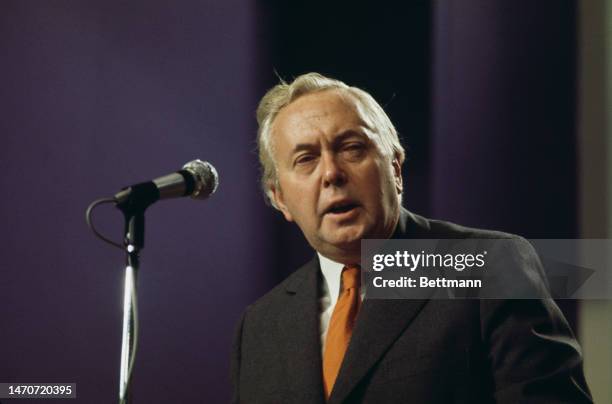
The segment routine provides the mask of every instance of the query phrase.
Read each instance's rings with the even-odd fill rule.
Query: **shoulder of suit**
[[[475,228],[469,227],[446,221],[433,219],[429,219],[413,213],[411,213],[414,221],[421,227],[426,226],[428,231],[427,237],[432,239],[439,238],[454,238],[461,239],[465,238],[484,239],[524,239],[520,236],[515,234],[499,231]]]
[[[318,276],[319,263],[315,253],[315,257],[311,260],[295,271],[282,281],[250,305],[247,307],[247,311],[256,311],[263,310],[265,311],[271,308],[276,307],[286,299],[290,291],[299,289],[301,285],[308,283],[309,276]]]
[[[515,234],[499,231],[474,228],[460,225],[451,222],[440,220],[429,219],[404,210],[403,219],[405,222],[404,226],[405,232],[400,234],[398,238],[413,239],[511,239],[514,243],[502,245],[506,248],[511,247],[514,251],[506,250],[505,253],[509,254],[513,251],[525,259],[532,260],[537,254],[530,242],[521,236]]]

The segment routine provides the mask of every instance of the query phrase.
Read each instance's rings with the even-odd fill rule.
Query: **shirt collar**
[[[319,258],[320,266],[327,288],[327,290],[331,299],[332,305],[337,301],[340,292],[341,280],[341,274],[345,264],[338,263],[324,256],[317,252]]]

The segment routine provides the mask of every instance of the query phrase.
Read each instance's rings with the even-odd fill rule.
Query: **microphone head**
[[[192,174],[196,183],[191,197],[195,199],[205,199],[214,193],[218,186],[219,181],[218,174],[213,165],[207,162],[197,159],[187,163],[183,166],[183,170],[185,170]]]

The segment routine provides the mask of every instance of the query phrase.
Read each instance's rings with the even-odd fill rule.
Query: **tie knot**
[[[342,289],[345,290],[352,288],[358,289],[361,285],[360,272],[360,268],[357,266],[350,266],[352,267],[344,266],[342,273],[342,282],[343,286]]]

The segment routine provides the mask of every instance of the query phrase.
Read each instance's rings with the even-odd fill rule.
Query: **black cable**
[[[108,203],[114,203],[117,201],[113,198],[103,198],[93,201],[88,207],[86,211],[86,221],[89,227],[96,236],[105,242],[113,246],[123,250],[123,245],[107,238],[97,231],[93,224],[91,218],[91,214],[94,208],[101,204]]]

